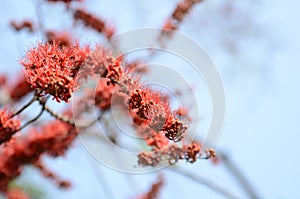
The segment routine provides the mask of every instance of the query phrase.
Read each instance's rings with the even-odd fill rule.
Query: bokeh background
[[[300,198],[299,188],[300,170],[300,162],[298,156],[300,150],[299,135],[300,94],[299,89],[300,36],[299,19],[300,2],[293,0],[282,1],[276,0],[257,0],[253,1],[223,0],[210,0],[197,4],[181,25],[179,31],[188,36],[203,46],[216,65],[223,80],[226,96],[226,120],[224,125],[223,134],[215,149],[223,151],[241,171],[253,186],[260,198]],[[43,192],[38,198],[133,198],[148,189],[150,185],[156,178],[156,173],[136,175],[121,173],[101,165],[87,153],[79,139],[65,156],[55,159],[46,159],[48,166],[61,176],[71,181],[73,186],[70,190],[60,190],[29,166],[18,181],[36,193]],[[18,63],[18,59],[24,55],[29,46],[43,39],[41,35],[24,32],[16,33],[9,25],[11,20],[38,19],[49,29],[63,29],[70,30],[83,43],[101,42],[105,39],[93,32],[84,33],[78,28],[74,31],[70,16],[66,12],[63,4],[44,3],[40,0],[13,0],[0,2],[0,72],[7,74],[12,78],[17,78],[17,73],[21,71],[21,67]],[[174,0],[158,1],[100,0],[102,1],[85,0],[83,4],[86,9],[114,24],[118,32],[129,31],[136,28],[151,27],[161,27],[178,2]],[[166,169],[164,170],[166,182],[160,196],[164,198],[224,198],[202,184],[200,184]],[[215,165],[208,161],[199,161],[193,164],[180,163],[180,166],[191,172],[196,176],[204,177],[213,181],[242,198],[248,198],[238,182],[234,178],[226,166],[222,164]]]

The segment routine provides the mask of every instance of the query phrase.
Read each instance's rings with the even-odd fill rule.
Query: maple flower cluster
[[[168,18],[163,26],[163,29],[166,30],[168,29],[173,30],[177,30],[180,24],[188,13],[189,13],[196,3],[203,1],[204,0],[183,0],[179,2],[176,7],[172,13],[172,15]]]
[[[90,77],[95,76],[99,78],[98,85],[95,91],[94,103],[101,111],[105,111],[111,108],[112,97],[115,92],[119,95],[120,101],[128,108],[133,121],[134,126],[138,134],[143,137],[147,145],[151,147],[151,152],[141,152],[138,156],[138,163],[142,166],[157,166],[161,161],[166,160],[171,163],[176,162],[181,159],[193,163],[201,156],[201,144],[194,142],[188,145],[184,144],[180,146],[175,143],[183,140],[187,130],[187,127],[183,120],[183,114],[185,114],[182,109],[172,111],[168,101],[168,97],[158,91],[152,89],[143,85],[138,77],[132,77],[131,70],[126,69],[126,64],[123,63],[124,59],[122,56],[114,57],[111,51],[98,45],[93,50],[85,51],[80,49],[78,45],[62,46],[58,46],[55,42],[52,44],[46,43],[28,51],[26,59],[22,62],[26,69],[27,81],[40,93],[50,94],[58,101],[63,100],[67,102],[72,95],[76,74],[81,77]],[[206,153],[207,158],[215,155],[212,150]],[[36,63],[38,56],[46,61],[40,61]],[[57,55],[53,52],[60,53]]]
[[[7,110],[0,110],[0,145],[10,140],[16,131],[17,130],[19,129],[20,125],[20,120],[12,118],[11,117],[10,119],[11,115]]]
[[[157,181],[153,183],[148,191],[148,192],[145,193],[137,197],[136,199],[154,199],[158,198],[158,196],[165,182],[164,183],[164,179],[162,175],[160,175],[162,174],[158,175],[158,177]]]
[[[33,48],[28,51],[26,56],[19,62],[24,66],[25,70],[25,74],[30,85],[40,94],[49,94],[53,96],[58,102],[63,101],[68,102],[69,98],[70,99],[75,86],[76,76],[80,68],[80,66],[85,59],[86,55],[86,50],[79,48],[81,47],[77,44],[68,47],[62,46],[62,47],[56,42],[52,44],[47,43],[45,44],[38,44],[37,47]]]
[[[86,26],[91,28],[96,31],[100,33],[103,33],[107,38],[111,38],[114,34],[115,31],[113,27],[108,26],[103,20],[98,17],[95,16],[90,13],[89,13],[82,9],[76,9],[73,14],[73,17],[75,21],[80,21]]]
[[[200,144],[196,142],[192,142],[192,143],[188,145],[184,145],[181,147],[175,144],[168,144],[161,148],[153,148],[152,151],[139,153],[138,158],[138,164],[142,166],[156,166],[162,161],[166,161],[170,164],[174,164],[179,160],[185,160],[191,163],[193,163],[199,158],[203,155],[201,151],[201,144]],[[213,149],[209,149],[205,151],[205,154],[204,159],[207,159],[211,158],[214,160],[216,157],[215,151]]]
[[[13,140],[5,146],[2,145],[0,149],[0,191],[7,191],[10,181],[14,179],[19,176],[24,166],[28,164],[37,164],[40,159],[41,155],[46,154],[55,157],[63,155],[77,136],[77,132],[75,128],[69,124],[58,121],[54,121],[48,124],[47,124],[40,129],[31,129],[25,136],[21,136]],[[59,184],[62,188],[65,184]]]
[[[145,120],[142,122],[148,123],[149,127],[156,131],[158,133],[162,131],[169,140],[173,140],[175,142],[181,141],[185,133],[187,128],[181,120],[177,118],[171,110],[169,105],[162,94],[149,88],[136,89],[132,92],[128,101],[128,106],[130,110],[136,111],[136,115],[141,119]]]

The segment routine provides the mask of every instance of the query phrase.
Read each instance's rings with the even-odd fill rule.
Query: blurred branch
[[[171,166],[173,167],[169,167],[169,170],[181,175],[187,178],[205,186],[215,192],[227,198],[234,199],[240,198],[234,194],[222,187],[216,184],[210,180],[203,177],[196,176],[195,174],[187,171],[179,167],[175,167]]]
[[[241,170],[236,166],[225,153],[220,151],[218,153],[221,160],[221,161],[232,175],[236,180],[244,191],[248,194],[250,198],[255,199],[256,199],[260,198],[255,190],[248,180],[243,174]]]
[[[106,178],[105,174],[99,167],[101,166],[102,168],[102,165],[99,165],[97,169],[95,165],[95,164],[91,162],[92,161],[94,160],[90,160],[90,164],[93,168],[93,169],[96,173],[96,178],[97,178],[100,185],[102,189],[105,196],[105,198],[112,199],[114,199],[115,198],[113,192],[112,188],[109,183],[107,179]]]

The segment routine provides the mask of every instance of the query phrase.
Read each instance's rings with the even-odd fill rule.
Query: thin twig
[[[210,180],[203,177],[196,176],[195,173],[192,173],[180,168],[181,167],[175,167],[171,166],[173,167],[169,167],[169,170],[181,175],[189,179],[199,183],[207,187],[217,193],[221,195],[227,197],[225,198],[235,199],[239,198],[234,194],[230,192],[224,188],[219,185],[216,184]]]
[[[15,133],[19,131],[20,131],[26,127],[30,124],[34,122],[40,118],[43,113],[45,109],[45,105],[46,101],[44,102],[40,102],[40,103],[42,106],[42,108],[38,115],[32,119],[28,121],[21,127],[14,132]]]
[[[76,122],[72,119],[61,115],[55,112],[49,107],[45,105],[44,108],[50,115],[57,119],[61,121],[69,124],[78,128],[84,129],[89,127],[101,119],[104,113],[103,110],[96,119],[92,121],[86,122],[88,121],[80,121]]]
[[[17,115],[19,114],[32,104],[34,102],[39,98],[35,95],[34,95],[32,99],[17,111],[9,118],[12,118]]]
[[[66,117],[59,114],[55,112],[49,107],[45,105],[45,107],[44,107],[47,112],[52,116],[57,119],[61,121],[69,124],[75,126],[75,125],[74,121],[69,118]]]
[[[260,198],[255,190],[251,184],[243,174],[241,170],[238,167],[238,166],[233,163],[227,155],[223,152],[218,152],[219,156],[221,159],[221,161],[229,171],[243,189],[249,196],[249,197],[253,199],[257,199]]]
[[[101,119],[104,114],[104,111],[102,111],[95,120],[88,122],[77,122],[79,123],[75,125],[79,128],[83,128],[81,129],[87,128],[91,126]],[[83,124],[80,124],[81,123]]]

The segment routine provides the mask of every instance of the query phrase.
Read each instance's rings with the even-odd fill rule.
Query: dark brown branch
[[[52,116],[57,119],[61,121],[69,124],[75,126],[75,122],[69,118],[66,117],[59,114],[55,112],[49,107],[45,105],[45,110]]]
[[[32,104],[34,102],[39,98],[35,95],[34,95],[32,99],[17,111],[9,118],[12,118],[17,115],[19,114]]]
[[[40,103],[42,107],[42,108],[38,115],[32,119],[28,121],[21,127],[14,132],[15,133],[19,131],[20,131],[26,127],[30,124],[34,122],[40,118],[43,113],[45,109],[45,105],[46,101],[40,101]]]

